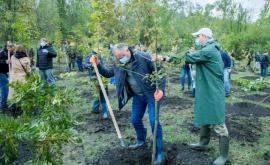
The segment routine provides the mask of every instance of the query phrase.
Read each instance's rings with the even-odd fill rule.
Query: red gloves
[[[154,95],[155,101],[160,101],[160,100],[163,96],[163,91],[159,89],[159,90],[156,91]]]
[[[98,65],[99,63],[97,56],[93,56],[90,58],[90,62],[93,66],[93,64]]]

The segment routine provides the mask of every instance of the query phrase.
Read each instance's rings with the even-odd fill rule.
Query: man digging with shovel
[[[116,81],[119,109],[122,109],[131,97],[133,97],[131,120],[136,132],[137,136],[137,142],[134,144],[129,146],[130,149],[135,149],[146,146],[146,137],[147,133],[142,120],[147,106],[148,108],[149,120],[153,134],[154,129],[155,119],[155,101],[159,101],[163,97],[163,93],[165,86],[165,80],[161,80],[159,83],[159,90],[156,91],[156,88],[154,84],[146,79],[147,74],[152,74],[155,70],[154,64],[151,60],[151,58],[149,54],[140,51],[134,52],[125,44],[121,43],[113,46],[113,52],[116,62],[112,68],[107,69],[100,65],[96,56],[92,56],[90,60],[91,63],[96,65],[101,75],[107,78],[115,76]],[[164,157],[163,147],[162,128],[159,121],[158,122],[156,141],[156,152],[154,164],[156,165],[161,164],[165,161],[165,155]],[[157,117],[159,118],[159,114]]]

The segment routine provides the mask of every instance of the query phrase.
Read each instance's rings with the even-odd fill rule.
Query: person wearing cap
[[[213,38],[213,34],[211,29],[207,28],[201,28],[198,32],[191,34],[196,38],[196,42],[200,43],[201,49],[197,51],[188,53],[185,60],[189,63],[196,64],[196,83],[195,106],[195,125],[200,127],[200,142],[197,144],[189,144],[193,149],[204,150],[208,149],[208,145],[210,141],[211,133],[212,128],[216,132],[219,137],[219,147],[220,155],[214,162],[215,165],[224,165],[228,161],[229,141],[229,136],[227,128],[225,124],[225,95],[223,71],[223,66],[224,66],[220,52],[220,48],[217,43]]]
[[[9,71],[9,65],[10,61],[9,61],[11,57],[8,57],[8,51],[10,54],[10,56],[12,56],[15,50],[15,46],[12,43],[8,42],[5,46],[3,50],[1,50],[0,55],[0,84],[1,96],[0,107],[1,111],[5,112],[8,110],[7,99],[8,101],[9,87],[8,85],[9,83],[8,75]]]
[[[115,76],[118,100],[119,109],[123,108],[131,97],[133,98],[132,107],[131,117],[131,121],[135,129],[137,136],[137,142],[129,146],[130,149],[135,149],[147,146],[146,145],[146,139],[147,131],[143,123],[143,117],[145,113],[147,106],[148,108],[149,120],[151,128],[153,134],[155,122],[155,101],[159,102],[158,103],[158,115],[160,106],[159,101],[163,96],[163,92],[165,88],[165,79],[161,79],[159,82],[158,90],[156,90],[156,86],[151,81],[146,78],[146,76],[154,73],[155,69],[154,64],[151,60],[151,57],[148,53],[140,51],[135,51],[126,44],[121,43],[113,46],[113,54],[115,58],[115,64],[108,70],[99,63],[97,58],[93,56],[90,60],[92,64],[96,64],[101,75],[102,75],[108,78]],[[154,164],[163,164],[165,160],[165,157],[163,149],[163,137],[162,128],[160,122],[158,121],[157,133],[156,140],[156,152]],[[159,121],[159,114],[157,117]]]
[[[85,69],[89,70],[88,71],[91,83],[93,96],[92,103],[92,112],[95,113],[99,113],[99,109],[101,108],[102,119],[107,119],[108,117],[107,107],[105,99],[99,84],[96,74],[92,65],[90,62],[90,58],[93,56],[98,56],[100,63],[103,64],[103,58],[101,55],[101,50],[103,49],[98,49],[94,51],[93,51],[88,55],[85,58],[86,63],[85,64]],[[108,82],[106,78],[102,77],[102,80],[105,86],[106,93],[108,94]]]
[[[54,83],[55,85],[55,79],[53,73],[53,57],[54,59],[57,55],[57,54],[53,47],[49,43],[47,39],[45,38],[41,38],[40,42],[40,46],[37,51],[37,62],[36,67],[39,68],[40,76],[41,76],[41,80],[43,80],[49,84],[53,85]]]

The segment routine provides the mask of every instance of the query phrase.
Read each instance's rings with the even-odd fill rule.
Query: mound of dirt
[[[261,128],[262,126],[258,118],[256,117],[243,117],[235,116],[231,116],[226,118],[226,125],[227,125],[230,137],[231,137],[235,138],[241,141],[253,142],[257,142],[259,139],[262,131]]]
[[[263,107],[259,105],[254,104],[245,102],[240,102],[232,105],[228,104],[226,106],[227,114],[231,114],[239,116],[250,116],[261,117],[270,116],[270,109],[268,108]]]
[[[105,119],[107,120],[102,119],[100,114],[94,114],[89,112],[79,115],[77,118],[78,122],[79,121],[85,122],[83,124],[79,125],[78,125],[76,129],[80,132],[95,133],[101,132],[105,134],[108,133],[115,132],[115,128],[114,127],[111,119]],[[120,129],[123,128],[128,127],[130,123],[130,112],[124,111],[114,111],[114,114],[116,118],[118,125]]]
[[[102,156],[95,160],[88,160],[87,163],[89,165],[143,165],[147,165],[151,164],[151,146],[146,147],[135,150],[132,150],[124,148],[114,148],[110,150],[105,151],[105,152]],[[202,165],[207,165],[211,164],[211,159],[208,153],[201,152],[192,150],[190,147],[185,144],[177,144],[169,143],[165,145],[166,155],[166,165],[193,165],[197,164]]]
[[[261,128],[261,124],[258,118],[253,116],[249,117],[229,116],[226,119],[226,123],[229,133],[230,137],[234,138],[241,141],[253,142],[257,142],[259,139],[262,131]],[[190,119],[184,122],[186,123],[184,124],[190,132],[191,133],[199,134],[200,130],[200,128],[195,127],[192,120]],[[212,133],[216,138],[216,135],[213,131]]]
[[[163,100],[161,105],[167,109],[183,110],[185,110],[191,108],[193,104],[192,101],[186,99],[182,99],[184,98],[173,96],[175,97],[169,96],[167,98],[166,96],[164,100]]]
[[[258,94],[253,94],[255,95],[247,95],[240,98],[251,100],[254,101],[256,101],[264,103],[270,103],[270,94],[266,94],[262,95]]]

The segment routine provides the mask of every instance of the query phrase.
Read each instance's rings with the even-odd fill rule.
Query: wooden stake
[[[101,78],[96,64],[92,64],[92,66],[93,66],[98,79],[99,84],[101,89],[107,105],[109,112],[115,128],[122,147],[126,147],[125,146],[121,133],[119,128],[115,117],[110,103],[109,99],[107,94],[103,83]]]

